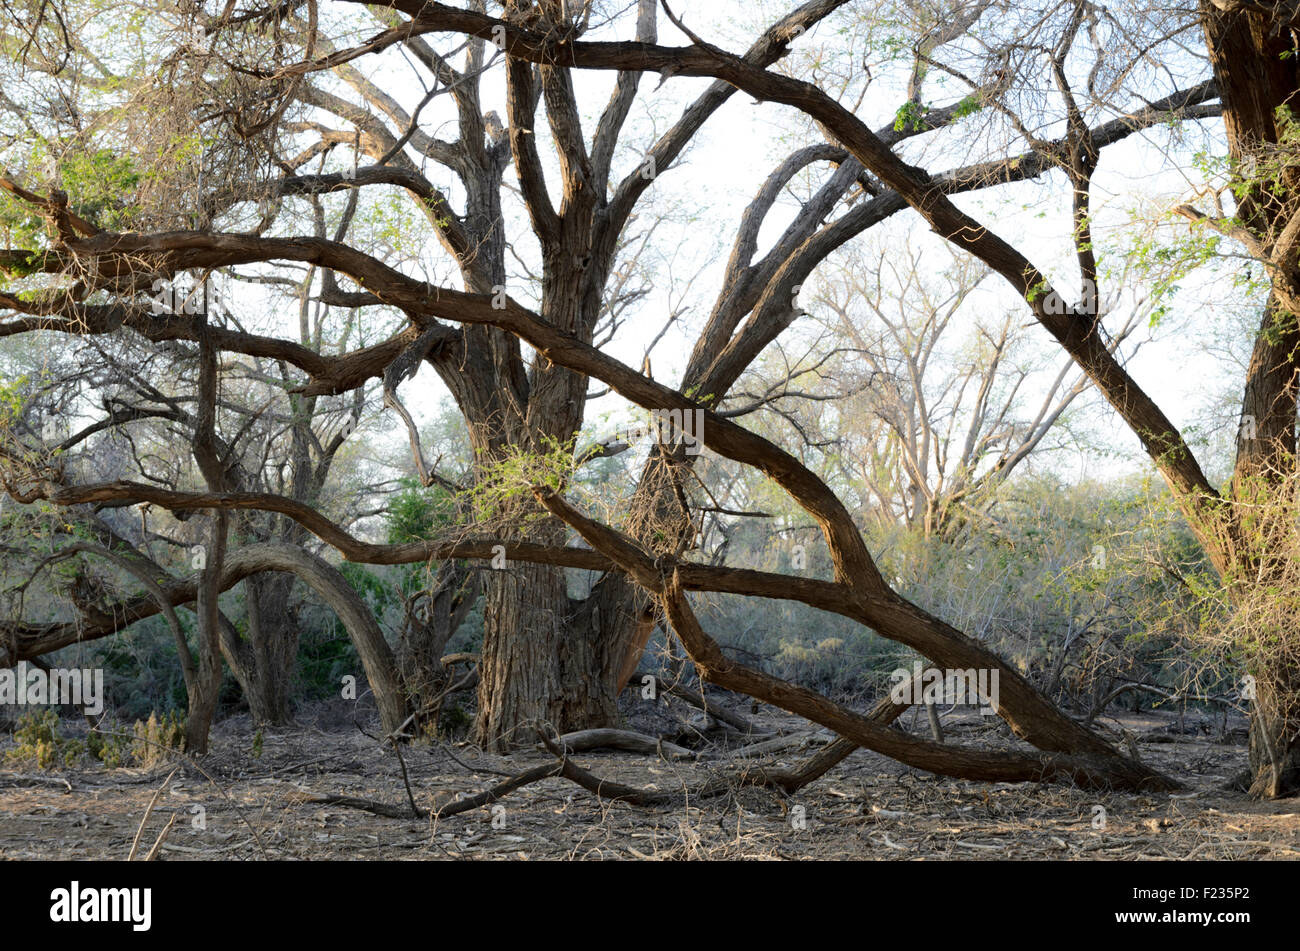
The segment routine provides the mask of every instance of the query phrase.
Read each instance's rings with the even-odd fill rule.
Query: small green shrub
[[[6,760],[13,763],[26,765],[34,763],[37,768],[43,770],[54,768],[59,765],[72,767],[86,750],[85,744],[78,740],[62,737],[59,728],[59,716],[55,710],[49,708],[30,712],[20,718],[14,732],[16,748],[6,753]]]
[[[63,736],[60,730],[60,717],[53,708],[29,712],[21,717],[14,730],[15,748],[5,753],[6,762],[43,769],[74,767],[86,753],[110,768],[129,766],[149,767],[169,759],[172,754],[184,748],[184,728],[180,715],[172,711],[161,718],[153,712],[147,721],[136,721],[131,731],[103,726],[91,731],[85,740]]]
[[[169,760],[174,753],[182,751],[184,746],[184,725],[179,715],[174,710],[159,718],[156,712],[150,714],[148,721],[135,723],[133,729],[135,739],[131,747],[131,754],[135,764],[147,768]]]

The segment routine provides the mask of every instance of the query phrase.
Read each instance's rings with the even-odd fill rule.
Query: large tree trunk
[[[1300,707],[1296,704],[1300,695],[1300,671],[1292,664],[1285,669],[1277,669],[1256,675],[1253,684],[1254,697],[1249,729],[1249,760],[1252,779],[1249,791],[1253,797],[1273,799],[1300,793]]]
[[[565,568],[513,562],[484,570],[484,636],[481,653],[476,740],[485,750],[504,751],[534,742],[539,722],[561,733],[616,725],[621,657],[611,661],[601,611],[571,602]],[[524,375],[509,364],[494,363],[488,373],[470,375],[461,367],[453,376],[444,375],[466,417],[480,469],[476,477],[491,476],[492,464],[516,452],[549,455],[559,446],[569,446],[582,424],[588,381],[583,374],[537,359]],[[573,242],[547,251],[543,273],[541,311],[551,325],[572,328],[595,324],[588,315],[601,309],[601,281],[586,272],[587,264],[571,255],[580,238],[575,234]],[[501,536],[562,546],[567,530],[554,518],[523,531],[514,530],[519,512],[497,512]],[[467,351],[518,350],[518,340],[496,329],[469,328]]]
[[[502,749],[530,740],[528,731],[509,737],[511,726],[540,719],[562,727],[562,732],[617,726],[618,697],[639,660],[654,628],[656,615],[648,595],[620,573],[607,573],[584,599],[567,598],[564,568],[522,563],[486,573],[485,624],[480,686],[479,738],[487,748]],[[566,613],[557,612],[553,605],[566,605]]]
[[[599,580],[584,599],[569,599],[565,569],[541,565],[511,564],[504,569],[485,571],[486,602],[479,697],[478,740],[486,749],[504,749],[533,739],[527,730],[511,738],[511,727],[540,720],[551,724],[562,733],[617,726],[617,699],[638,663],[654,629],[656,615],[649,595],[622,573],[609,573]],[[649,462],[629,506],[631,523],[639,528],[638,537],[659,539],[652,547],[668,554],[694,533],[691,519],[682,511],[675,479],[680,473],[656,457]],[[553,528],[529,540],[562,545],[564,530]]]
[[[1285,230],[1300,201],[1300,174],[1285,171],[1277,181],[1252,182],[1248,179],[1257,157],[1280,144],[1278,109],[1293,102],[1300,83],[1292,36],[1275,16],[1261,12],[1225,12],[1202,0],[1200,8],[1208,52],[1221,97],[1230,155],[1248,178],[1239,195],[1236,216],[1277,264],[1271,271],[1272,287],[1247,373],[1232,494],[1241,507],[1228,538],[1202,537],[1218,565],[1232,578],[1257,578],[1261,566],[1294,557],[1289,523],[1281,533],[1262,531],[1253,512],[1283,507],[1295,464],[1300,337],[1294,315],[1300,307],[1300,274]],[[1293,632],[1286,630],[1279,633],[1281,649],[1266,649],[1255,661],[1250,736],[1251,794],[1273,799],[1300,792],[1300,671]],[[1262,635],[1255,630],[1245,636],[1252,640]]]
[[[559,647],[568,620],[559,608],[568,604],[562,570],[531,564],[509,564],[485,578],[484,639],[481,654],[477,732],[481,746],[499,752],[537,739],[532,724],[549,724],[562,733],[571,729],[563,717]]]
[[[477,740],[487,750],[504,751],[537,741],[536,723],[564,733],[614,725],[617,720],[617,686],[605,666],[599,611],[593,615],[590,605],[569,599],[565,569],[546,565],[511,562],[485,573],[484,641],[481,654]],[[545,532],[554,544],[555,529]]]

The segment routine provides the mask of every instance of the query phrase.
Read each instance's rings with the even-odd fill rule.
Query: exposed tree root
[[[585,752],[597,749],[612,749],[636,753],[658,755],[668,759],[697,759],[697,753],[657,737],[631,731],[608,728],[595,728],[566,734],[560,737],[560,742],[567,752]]]
[[[490,804],[524,786],[560,774],[562,764],[558,762],[536,767],[509,779],[477,795],[458,799],[432,810],[410,805],[398,806],[373,800],[349,796],[329,795],[320,796],[305,794],[300,801],[316,804],[334,805],[365,811],[383,817],[399,819],[428,818],[445,818]]]

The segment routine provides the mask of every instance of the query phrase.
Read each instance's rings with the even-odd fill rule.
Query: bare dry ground
[[[161,791],[140,837],[139,856],[147,854],[169,821],[176,817],[157,854],[161,860],[246,859],[972,859],[1151,860],[1174,859],[1294,859],[1300,856],[1300,801],[1258,803],[1223,787],[1246,763],[1239,728],[1225,738],[1200,717],[1181,725],[1174,715],[1145,714],[1106,721],[1134,735],[1142,758],[1178,776],[1188,787],[1176,795],[1105,794],[1061,787],[969,783],[925,775],[861,750],[793,797],[750,786],[683,806],[646,808],[602,800],[564,778],[551,778],[520,788],[496,804],[439,820],[386,818],[351,808],[305,801],[307,796],[348,795],[400,806],[409,801],[397,755],[334,712],[316,712],[295,729],[265,734],[261,756],[253,757],[253,732],[244,718],[229,719],[215,731],[213,752],[197,765],[177,761],[143,769],[88,768],[45,772],[10,766],[0,769],[0,857],[11,859],[125,859],[154,796]],[[403,753],[411,794],[424,809],[490,788],[512,774],[555,760],[545,751],[485,756],[466,744],[409,745]],[[725,757],[686,761],[615,752],[575,753],[573,760],[601,778],[659,790],[687,790],[714,776],[734,774],[740,763]],[[791,766],[828,739],[791,718],[767,714],[758,721],[796,737],[773,761]],[[969,715],[944,721],[952,741],[996,747],[1012,743],[1005,728]]]

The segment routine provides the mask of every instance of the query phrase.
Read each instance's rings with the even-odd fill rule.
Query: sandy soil
[[[935,778],[861,750],[792,798],[764,789],[734,787],[724,795],[682,806],[647,808],[604,801],[567,780],[553,777],[516,790],[497,804],[440,820],[386,818],[351,808],[303,801],[309,795],[340,794],[400,805],[408,801],[398,757],[341,716],[315,713],[293,729],[264,735],[261,756],[253,757],[253,732],[244,718],[229,719],[216,730],[213,752],[196,765],[177,761],[148,768],[43,770],[9,764],[0,769],[0,857],[12,859],[126,859],[152,800],[158,798],[140,836],[142,857],[175,817],[157,855],[161,860],[244,859],[1038,859],[1294,859],[1300,856],[1300,802],[1257,803],[1224,787],[1247,761],[1238,723],[1226,739],[1199,718],[1181,734],[1176,716],[1144,714],[1107,720],[1107,727],[1135,735],[1143,759],[1179,777],[1187,789],[1171,795],[1102,794],[1069,788],[975,783]],[[484,789],[553,758],[543,751],[484,756],[464,742],[409,745],[403,754],[412,796],[424,808]],[[704,735],[695,739],[714,759],[678,761],[618,752],[580,753],[573,760],[602,778],[658,789],[686,790],[738,768],[723,748],[739,742],[733,734],[727,744]],[[801,739],[768,761],[792,766],[827,739],[794,719],[769,711],[755,720]],[[1005,728],[972,716],[946,718],[949,741],[1004,748],[1014,744]]]

